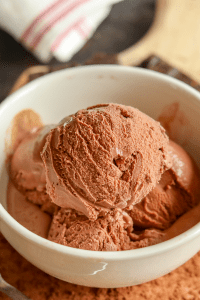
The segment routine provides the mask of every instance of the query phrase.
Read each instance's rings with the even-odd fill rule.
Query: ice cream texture
[[[16,148],[9,161],[9,173],[11,182],[8,189],[8,209],[12,216],[29,229],[50,240],[67,246],[98,251],[113,251],[128,250],[152,245],[166,240],[183,232],[181,228],[189,229],[184,224],[184,215],[188,219],[193,210],[197,210],[200,196],[199,188],[200,178],[198,169],[191,157],[177,144],[169,140],[162,126],[157,122],[135,108],[116,104],[101,104],[78,112],[65,118],[57,125],[49,125],[37,128],[27,133]],[[32,223],[21,213],[18,207],[25,211],[31,211],[33,216],[40,214]],[[16,191],[21,194],[20,205],[15,205]],[[198,214],[194,213],[193,225],[199,221]],[[38,221],[40,231],[32,229]],[[41,231],[41,225],[46,229]]]
[[[136,109],[114,104],[109,104],[92,107],[88,109],[80,111],[49,132],[42,153],[42,157],[46,173],[47,191],[52,201],[59,206],[65,208],[72,208],[86,215],[89,219],[94,220],[100,215],[105,214],[111,209],[118,208],[123,209],[139,202],[147,195],[160,179],[162,174],[168,167],[170,163],[167,159],[167,153],[168,139],[164,131],[160,124]]]

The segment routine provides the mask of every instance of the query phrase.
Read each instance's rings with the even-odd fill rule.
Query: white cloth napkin
[[[25,47],[35,54],[38,59],[47,64],[53,56],[58,60],[64,62],[68,61],[74,54],[83,47],[85,43],[92,35],[100,23],[106,18],[110,11],[113,4],[123,0],[0,0],[0,27],[6,31],[18,41],[22,43]]]

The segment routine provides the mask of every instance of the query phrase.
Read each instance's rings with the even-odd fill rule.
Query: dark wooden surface
[[[114,5],[109,15],[98,28],[91,39],[87,43],[71,60],[78,63],[82,63],[97,53],[118,53],[136,43],[147,31],[151,25],[154,17],[155,5],[156,0],[125,0]],[[10,36],[0,29],[0,102],[7,96],[17,78],[25,69],[34,65],[41,64],[32,54],[27,51]],[[60,63],[53,59],[50,64],[53,65]]]

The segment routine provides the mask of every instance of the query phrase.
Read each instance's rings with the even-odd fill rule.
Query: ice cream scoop
[[[130,216],[133,218],[134,225],[140,228],[154,228],[163,230],[169,228],[177,218],[199,203],[200,199],[200,176],[199,171],[193,160],[184,149],[174,142],[170,140],[169,145],[169,154],[172,160],[172,167],[163,174],[160,181],[156,186],[140,203],[136,204],[130,212]]]
[[[75,114],[65,118],[57,125],[49,125],[30,132],[21,140],[12,157],[10,164],[10,178],[19,191],[23,193],[31,202],[44,206],[44,210],[54,211],[52,201],[59,206],[66,208],[71,208],[81,212],[91,219],[96,219],[98,215],[105,215],[110,209],[130,207],[141,200],[158,182],[162,174],[170,165],[167,155],[168,139],[160,124],[141,112],[134,108],[115,104],[106,104],[79,111]]]
[[[19,191],[23,193],[31,202],[44,206],[44,210],[53,212],[54,208],[51,201],[61,207],[75,209],[93,220],[99,215],[105,215],[110,209],[130,207],[141,200],[156,184],[165,170],[169,167],[170,163],[167,153],[168,139],[160,124],[141,112],[134,108],[115,104],[106,104],[79,111],[74,115],[62,119],[58,125],[48,125],[28,133],[15,150],[10,163],[10,178]]]
[[[12,299],[21,300],[31,300],[31,299],[27,297],[13,286],[12,286],[5,281],[2,277],[0,273],[0,291],[2,292]]]
[[[48,236],[48,239],[55,242],[63,245],[72,247],[82,249],[97,251],[110,251],[131,250],[131,240],[129,235],[133,228],[133,224],[132,220],[128,214],[119,209],[115,209],[111,211],[105,216],[100,217],[94,221],[89,220],[86,216],[78,214],[75,210],[59,208],[55,213],[51,225]]]
[[[104,215],[111,209],[118,208],[123,209],[127,207],[130,209],[132,205],[141,201],[159,181],[163,172],[170,167],[170,161],[168,155],[168,138],[160,124],[135,108],[116,104],[105,104],[92,107],[78,112],[65,122],[50,131],[48,135],[41,155],[43,160],[46,173],[47,188],[47,192],[54,203],[61,207],[74,209],[82,213],[94,221],[100,215]]]

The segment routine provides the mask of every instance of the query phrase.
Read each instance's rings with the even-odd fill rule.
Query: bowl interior
[[[64,70],[40,78],[30,83],[6,99],[0,107],[0,131],[1,135],[0,150],[0,179],[1,203],[6,209],[6,190],[8,178],[5,168],[5,163],[6,155],[4,150],[5,146],[6,131],[14,116],[20,111],[24,109],[30,108],[39,113],[43,120],[44,124],[59,122],[64,117],[75,112],[80,109],[97,104],[111,102],[129,105],[137,108],[156,120],[166,107],[174,103],[179,103],[179,109],[180,113],[176,123],[175,121],[174,129],[177,133],[178,140],[192,156],[200,167],[200,153],[199,149],[200,141],[200,94],[188,86],[172,78],[160,74],[153,71],[130,67],[116,66],[88,66],[86,67],[80,67]]]

